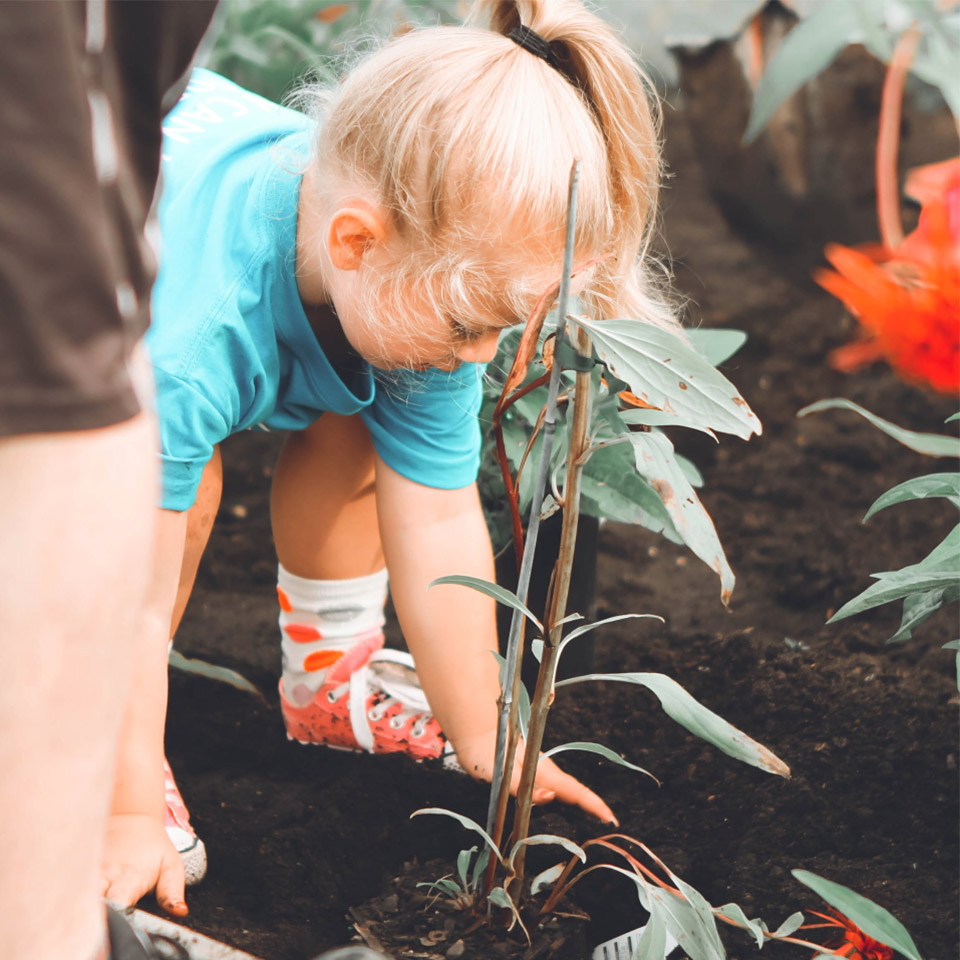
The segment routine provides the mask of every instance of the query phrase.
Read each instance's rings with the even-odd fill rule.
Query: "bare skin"
[[[95,956],[102,945],[104,922],[99,870],[123,704],[116,691],[127,689],[133,663],[131,639],[147,582],[155,496],[154,425],[143,413],[128,422],[97,430],[24,436],[0,440],[0,635],[6,642],[0,644],[0,770],[0,809],[3,815],[2,866],[0,870],[0,956],[52,960]]]

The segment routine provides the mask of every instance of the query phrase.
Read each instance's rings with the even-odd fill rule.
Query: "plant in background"
[[[960,599],[960,522],[923,560],[898,570],[871,574],[877,581],[838,610],[827,622],[831,623],[885,604],[903,600],[903,612],[900,627],[886,642],[892,644],[911,639],[914,630],[940,609]],[[905,446],[924,455],[939,457],[960,457],[960,440],[952,436],[918,433],[901,428],[870,413],[847,399],[829,399],[812,404],[799,411],[798,416],[835,408],[853,410]],[[960,508],[960,473],[955,471],[924,475],[898,484],[875,501],[864,517],[864,523],[882,509],[903,502],[931,498],[944,498],[956,508]],[[947,642],[946,647],[957,650],[958,687],[960,687],[960,639]],[[957,413],[948,422],[960,419]]]
[[[676,426],[730,433],[746,439],[761,430],[758,420],[734,387],[680,335],[633,320],[597,321],[568,313],[577,179],[573,171],[564,266],[560,284],[543,295],[515,342],[515,353],[491,417],[514,529],[521,538],[514,546],[521,565],[517,593],[475,578],[451,575],[435,582],[472,587],[513,608],[513,619],[502,671],[499,732],[486,829],[457,813],[435,808],[416,812],[450,816],[483,838],[489,859],[481,881],[474,884],[467,871],[473,853],[464,850],[458,862],[461,883],[443,877],[434,888],[479,909],[501,908],[526,931],[539,917],[530,897],[551,884],[550,907],[575,880],[561,863],[531,878],[526,874],[525,855],[530,845],[560,845],[573,856],[572,863],[586,864],[588,847],[617,847],[618,835],[580,845],[560,836],[530,834],[532,795],[546,719],[557,686],[590,680],[630,682],[652,691],[670,717],[727,754],[771,773],[789,777],[789,768],[771,752],[702,705],[672,678],[656,673],[595,674],[556,682],[557,665],[565,647],[599,625],[637,615],[629,614],[581,625],[579,614],[567,614],[566,607],[581,502],[591,460],[609,450],[624,451],[621,469],[640,481],[633,489],[616,477],[616,488],[626,502],[631,489],[642,490],[644,509],[661,515],[672,530],[718,573],[724,604],[735,582],[710,519],[662,427]],[[752,925],[735,904],[714,910],[694,889],[670,873],[670,895],[641,872],[622,871],[638,879],[638,896],[658,929],[704,960],[716,960],[724,955],[714,918],[725,913]],[[541,518],[558,506],[563,508],[561,543],[546,611],[542,622],[525,604]],[[528,622],[537,632],[531,646],[541,666],[532,698],[523,697],[519,666]],[[505,829],[514,753],[523,739],[524,751],[512,830]],[[574,742],[554,747],[547,756],[568,750],[586,750],[646,773],[601,744]],[[522,403],[531,432],[518,428],[511,441],[511,411]],[[548,307],[558,294],[557,327],[547,338],[542,335]],[[735,335],[701,343],[718,356],[740,337]],[[524,537],[519,513],[521,501],[529,501],[529,517]],[[540,343],[545,374],[530,373]],[[546,402],[537,411],[534,390],[546,389]],[[799,917],[777,932],[783,937],[797,928]],[[612,865],[585,866],[584,874],[598,868],[623,870]],[[523,481],[524,472],[535,471],[532,480]]]
[[[835,368],[848,373],[883,358],[905,379],[951,395],[960,392],[960,181],[960,157],[910,171],[905,193],[922,205],[918,228],[905,238],[901,221],[897,164],[904,83],[909,72],[939,89],[956,122],[960,115],[960,14],[956,0],[831,0],[799,23],[789,34],[765,71],[755,98],[745,140],[750,143],[769,120],[777,107],[833,61],[847,44],[860,42],[888,66],[882,94],[875,170],[880,243],[853,249],[831,243],[825,252],[834,270],[820,269],[814,275],[818,283],[841,300],[861,325],[861,338],[831,353],[829,360]]]

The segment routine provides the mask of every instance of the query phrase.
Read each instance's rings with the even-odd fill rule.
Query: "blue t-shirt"
[[[193,505],[202,472],[216,444],[233,433],[254,426],[290,430],[304,429],[326,410],[344,415],[359,413],[370,431],[376,451],[391,468],[419,484],[448,490],[467,486],[477,478],[480,440],[477,416],[482,397],[482,365],[464,364],[455,371],[380,371],[365,363],[342,379],[321,350],[300,301],[295,276],[297,206],[302,172],[309,161],[314,124],[306,116],[256,96],[210,71],[196,70],[184,95],[163,124],[163,189],[159,209],[162,242],[161,264],[152,299],[153,319],[147,338],[156,376],[163,466],[163,507],[182,511]]]

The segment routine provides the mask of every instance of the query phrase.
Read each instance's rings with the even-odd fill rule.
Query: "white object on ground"
[[[591,960],[634,960],[635,954],[641,936],[646,928],[645,925],[600,944],[594,950]],[[664,953],[664,958],[668,957],[678,946],[677,942],[667,931]]]
[[[137,929],[155,935],[163,936],[177,943],[187,951],[191,960],[259,960],[259,958],[202,935],[171,921],[140,910],[124,911],[130,924]]]

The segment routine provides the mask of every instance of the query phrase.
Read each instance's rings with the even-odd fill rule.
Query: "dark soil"
[[[707,478],[703,494],[738,578],[731,613],[722,609],[716,577],[687,552],[639,529],[607,524],[600,532],[597,613],[653,612],[668,622],[627,621],[596,633],[596,670],[657,670],[675,678],[704,703],[772,749],[792,767],[792,779],[779,779],[729,759],[666,719],[651,694],[627,684],[586,684],[560,690],[547,741],[599,740],[657,775],[661,783],[582,754],[564,765],[607,798],[627,833],[639,838],[715,905],[733,900],[774,927],[796,909],[822,909],[819,898],[791,878],[791,868],[807,869],[854,888],[899,916],[928,960],[957,957],[957,696],[952,655],[939,647],[958,635],[955,609],[942,612],[905,645],[884,645],[899,623],[899,609],[885,609],[826,627],[828,615],[869,583],[869,574],[918,561],[957,520],[944,500],[900,505],[861,525],[862,514],[880,493],[906,478],[950,467],[912,454],[852,414],[836,411],[796,420],[796,410],[823,397],[846,396],[906,427],[937,432],[955,405],[902,384],[884,367],[845,377],[827,368],[824,355],[853,332],[837,304],[805,278],[806,265],[777,262],[732,233],[705,193],[682,117],[673,115],[667,131],[673,178],[666,200],[666,235],[692,322],[745,329],[750,339],[726,369],[764,422],[764,436],[749,443],[683,438],[680,444]],[[177,643],[182,652],[238,668],[268,696],[269,706],[223,685],[173,672],[168,727],[168,753],[210,857],[209,877],[189,895],[192,926],[268,960],[303,960],[352,938],[351,908],[383,893],[412,861],[452,860],[474,840],[450,820],[409,815],[419,807],[444,806],[483,821],[487,796],[483,784],[394,757],[357,756],[287,743],[274,691],[279,664],[267,479],[280,438],[247,433],[224,444],[225,490],[221,514]],[[593,944],[638,926],[644,918],[628,880],[599,872],[579,886],[578,903],[592,918],[586,937]],[[601,830],[584,816],[555,805],[535,811],[534,829],[586,840]],[[442,957],[453,941],[447,936],[417,955]],[[741,957],[754,950],[746,939],[733,937],[730,954]],[[789,957],[808,956],[798,947],[771,946]],[[464,956],[500,956],[478,947]]]

